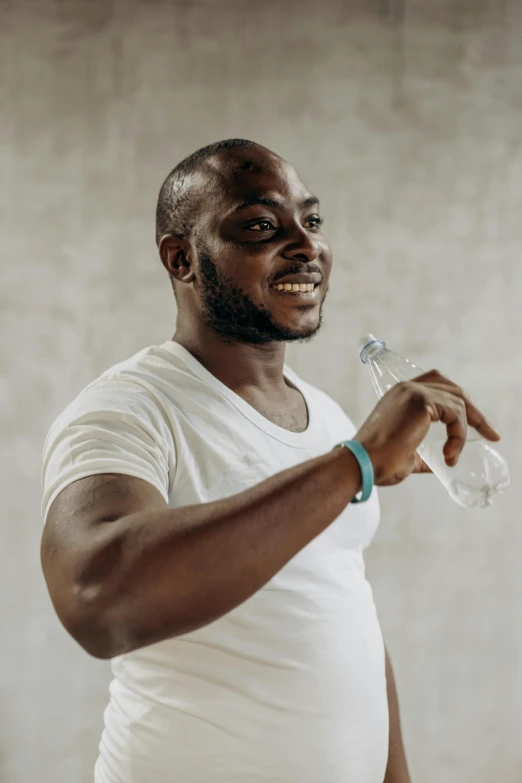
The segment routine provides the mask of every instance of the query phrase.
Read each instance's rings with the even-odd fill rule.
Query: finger
[[[439,421],[446,425],[447,439],[443,451],[447,464],[451,466],[456,464],[465,444],[467,435],[467,421],[465,404],[459,397],[445,392],[431,392],[432,396],[426,400],[427,409],[432,421]]]
[[[444,376],[437,370],[431,370],[415,379],[415,381],[446,390],[450,390],[464,400],[466,408],[468,424],[478,431],[481,436],[491,441],[497,441],[501,439],[500,433],[491,425],[482,412],[475,404],[469,395],[457,384]]]
[[[465,402],[468,424],[478,431],[480,435],[491,441],[498,441],[501,437],[499,433],[489,423],[484,415],[476,405],[471,398],[461,387],[445,378],[444,376],[440,376],[440,383],[430,384],[434,386],[439,385],[443,388],[447,389],[461,398]]]
[[[480,435],[490,441],[497,441],[501,439],[501,435],[487,420],[483,413],[470,401],[467,405],[467,411],[468,421],[471,426],[475,428]]]
[[[416,451],[414,458],[415,462],[414,473],[419,474],[431,474],[432,470],[431,469]]]

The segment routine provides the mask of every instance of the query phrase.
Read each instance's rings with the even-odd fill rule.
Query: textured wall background
[[[404,730],[416,783],[513,783],[522,779],[522,607],[520,450],[522,242],[520,214],[522,195],[522,5],[518,2],[418,0],[369,3],[266,0],[259,4],[229,0],[209,2],[46,0],[3,0],[0,5],[0,64],[3,125],[0,158],[2,277],[0,410],[2,417],[1,527],[0,778],[3,783],[87,783],[91,781],[109,674],[107,665],[90,659],[68,638],[54,617],[39,570],[39,478],[42,443],[51,420],[86,383],[107,367],[148,344],[168,339],[174,331],[173,297],[153,244],[153,214],[160,181],[178,160],[201,145],[230,136],[252,137],[290,159],[321,198],[337,262],[324,330],[313,344],[290,349],[290,361],[303,376],[318,381],[360,421],[374,404],[373,393],[353,351],[355,338],[370,329],[427,368],[437,365],[469,387],[505,434],[502,450],[511,462],[513,488],[488,512],[465,512],[452,503],[435,480],[421,476],[382,494],[383,525],[367,559],[401,692]]]

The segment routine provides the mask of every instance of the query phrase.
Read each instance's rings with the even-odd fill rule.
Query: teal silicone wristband
[[[372,462],[365,448],[358,441],[344,441],[338,445],[348,448],[353,453],[359,465],[362,476],[362,492],[360,498],[354,497],[351,503],[359,503],[367,501],[370,497],[374,486],[374,471]]]

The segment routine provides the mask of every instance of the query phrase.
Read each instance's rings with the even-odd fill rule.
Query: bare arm
[[[215,502],[170,510],[158,491],[144,481],[120,475],[93,476],[71,484],[56,498],[49,512],[42,542],[42,565],[53,604],[64,626],[89,653],[105,659],[196,629],[222,616],[254,594],[303,548],[332,523],[359,490],[361,478],[357,461],[347,449],[338,449],[283,472],[238,495]],[[443,420],[449,429],[445,453],[448,464],[455,464],[466,438],[466,416],[491,441],[499,438],[475,408],[466,402],[460,389],[444,389],[441,384],[411,382],[395,386],[378,404],[356,437],[371,456],[377,485],[397,484],[421,466],[414,452],[424,438],[432,420]]]
[[[411,783],[402,737],[398,700],[393,671],[390,659],[386,650],[386,671],[387,689],[389,712],[389,751],[388,762],[385,776],[384,783]]]
[[[73,483],[61,493],[51,507],[42,541],[42,563],[54,606],[65,627],[87,651],[98,657],[109,657],[199,628],[223,615],[255,593],[297,553],[336,518],[359,490],[360,473],[356,460],[347,449],[338,449],[281,473],[240,494],[217,502],[170,510],[156,488],[139,479],[114,474],[89,477]]]

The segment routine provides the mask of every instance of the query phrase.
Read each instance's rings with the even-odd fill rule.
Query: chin
[[[282,333],[285,333],[285,342],[307,342],[313,339],[319,331],[322,325],[322,318],[314,319],[314,323],[307,322],[306,324],[300,323],[284,323],[279,324]]]

